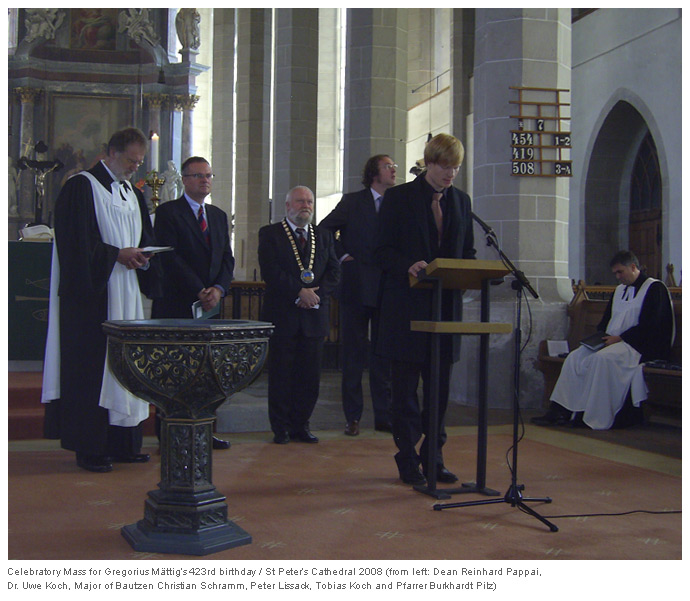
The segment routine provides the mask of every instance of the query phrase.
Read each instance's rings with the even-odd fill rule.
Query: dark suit
[[[191,306],[198,299],[198,293],[205,288],[219,284],[227,294],[233,277],[234,260],[230,246],[228,221],[225,212],[214,205],[205,204],[206,216],[210,238],[210,246],[205,240],[196,217],[184,196],[178,199],[161,204],[156,212],[154,226],[157,244],[164,246],[174,246],[174,251],[161,253],[165,275],[163,297],[154,300],[152,308],[152,318],[192,318]]]
[[[369,365],[369,380],[375,424],[390,423],[390,362],[376,352],[376,335],[378,327],[379,311],[378,306],[382,270],[374,261],[375,242],[379,219],[372,190],[366,188],[360,191],[344,195],[333,211],[320,222],[319,227],[340,233],[336,246],[336,254],[341,258],[346,252],[354,260],[346,260],[341,263],[342,275],[339,298],[341,310],[341,324],[340,331],[343,348],[343,364],[341,390],[344,413],[348,422],[361,420],[363,404],[362,375],[365,365]],[[368,343],[370,326],[372,343],[370,349]]]
[[[262,278],[266,285],[261,318],[274,324],[275,328],[270,340],[268,364],[269,370],[268,395],[269,420],[273,431],[293,433],[308,427],[311,415],[318,398],[323,344],[330,327],[330,297],[336,289],[340,273],[338,261],[335,255],[332,236],[329,231],[314,227],[316,246],[313,269],[315,281],[305,285],[300,279],[300,271],[288,236],[281,221],[261,228],[259,232],[258,256]],[[295,302],[303,287],[319,287],[320,304],[318,308],[308,309],[299,308]],[[303,264],[307,264],[313,239],[309,236]]]
[[[381,207],[376,256],[378,263],[384,271],[382,287],[381,314],[378,345],[380,352],[393,360],[392,422],[394,438],[399,450],[396,459],[401,472],[419,464],[420,458],[415,449],[416,444],[428,430],[427,418],[430,371],[430,334],[410,331],[411,320],[429,320],[431,316],[431,291],[409,287],[408,269],[419,260],[429,263],[438,257],[471,259],[475,257],[470,200],[468,195],[454,187],[447,188],[441,203],[443,210],[443,237],[439,246],[436,227],[430,207],[433,190],[421,174],[414,181],[391,188],[386,193]],[[451,363],[459,358],[459,336],[443,337],[439,389],[439,445],[436,455],[438,464],[442,464],[441,448],[446,439],[443,423],[448,398]],[[452,291],[445,291],[443,301],[443,320],[457,320],[461,318],[462,302],[461,295]],[[424,382],[423,408],[421,413],[416,393],[420,374]],[[426,467],[426,438],[420,450],[422,465]]]

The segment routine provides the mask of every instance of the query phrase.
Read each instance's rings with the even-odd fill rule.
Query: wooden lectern
[[[432,287],[432,319],[428,321],[411,321],[411,330],[432,333],[431,359],[430,408],[429,429],[427,477],[427,486],[415,486],[415,490],[442,499],[450,498],[450,494],[472,492],[495,496],[501,493],[486,487],[486,465],[488,414],[487,394],[488,388],[488,358],[489,338],[490,334],[507,334],[513,332],[513,326],[508,323],[489,322],[489,287],[492,280],[501,279],[511,271],[500,261],[439,258],[430,263],[417,277],[410,276],[410,286],[415,287]],[[436,489],[436,451],[438,442],[438,385],[440,358],[440,336],[445,334],[476,335],[480,336],[479,358],[480,362],[479,382],[477,468],[476,482],[464,484],[458,489]],[[470,290],[475,289],[481,290],[480,322],[454,322],[442,321],[442,289]]]

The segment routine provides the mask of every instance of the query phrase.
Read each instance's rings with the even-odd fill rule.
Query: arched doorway
[[[637,255],[641,265],[645,268],[648,275],[663,280],[661,252],[662,231],[661,226],[661,196],[662,190],[660,170],[656,146],[650,133],[647,133],[639,147],[635,160],[631,177],[630,195],[629,245]]]
[[[602,124],[590,156],[585,187],[585,280],[589,283],[613,283],[607,260],[619,249],[628,248],[637,254],[650,276],[661,277],[661,243],[662,239],[661,220],[662,199],[661,178],[656,146],[644,118],[630,103],[621,100],[611,110]]]

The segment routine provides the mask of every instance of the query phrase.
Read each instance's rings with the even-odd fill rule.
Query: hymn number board
[[[511,119],[516,119],[516,129],[511,130],[511,168],[513,176],[540,177],[572,177],[570,117],[570,103],[564,101],[569,99],[570,91],[565,89],[510,87],[518,92],[518,99],[509,102],[518,106],[518,114],[511,115]]]

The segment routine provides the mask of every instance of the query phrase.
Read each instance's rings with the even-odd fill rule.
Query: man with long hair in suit
[[[341,261],[342,277],[338,295],[341,312],[341,337],[343,348],[343,360],[341,390],[343,408],[346,420],[345,435],[357,436],[364,405],[362,379],[364,368],[368,366],[369,383],[374,417],[374,430],[391,432],[390,415],[390,361],[376,352],[376,339],[379,317],[379,298],[382,269],[374,261],[375,240],[379,222],[379,208],[385,191],[395,185],[397,166],[389,155],[379,154],[369,158],[364,166],[362,181],[364,188],[360,191],[344,194],[337,206],[318,225],[340,235],[336,240],[336,252]]]
[[[395,457],[400,477],[406,484],[423,485],[426,479],[419,466],[425,470],[430,456],[436,463],[436,477],[439,482],[452,483],[458,479],[443,464],[442,447],[446,439],[444,417],[448,401],[450,373],[453,362],[459,359],[459,336],[447,336],[442,338],[439,390],[438,448],[429,450],[426,436],[430,430],[429,415],[429,387],[431,376],[431,334],[411,330],[410,322],[414,320],[428,321],[432,314],[431,289],[410,288],[409,275],[416,276],[435,258],[474,259],[475,254],[470,197],[452,185],[464,157],[464,149],[459,139],[447,134],[438,134],[425,145],[424,157],[426,170],[411,182],[390,188],[385,194],[381,208],[376,257],[383,271],[380,324],[378,342],[380,352],[392,360],[392,417],[393,435],[398,451]],[[456,321],[461,318],[462,300],[459,291],[446,290],[443,295],[442,320]],[[423,381],[423,402],[420,410],[417,391],[420,376]],[[424,434],[424,439],[418,453],[416,445]]]

